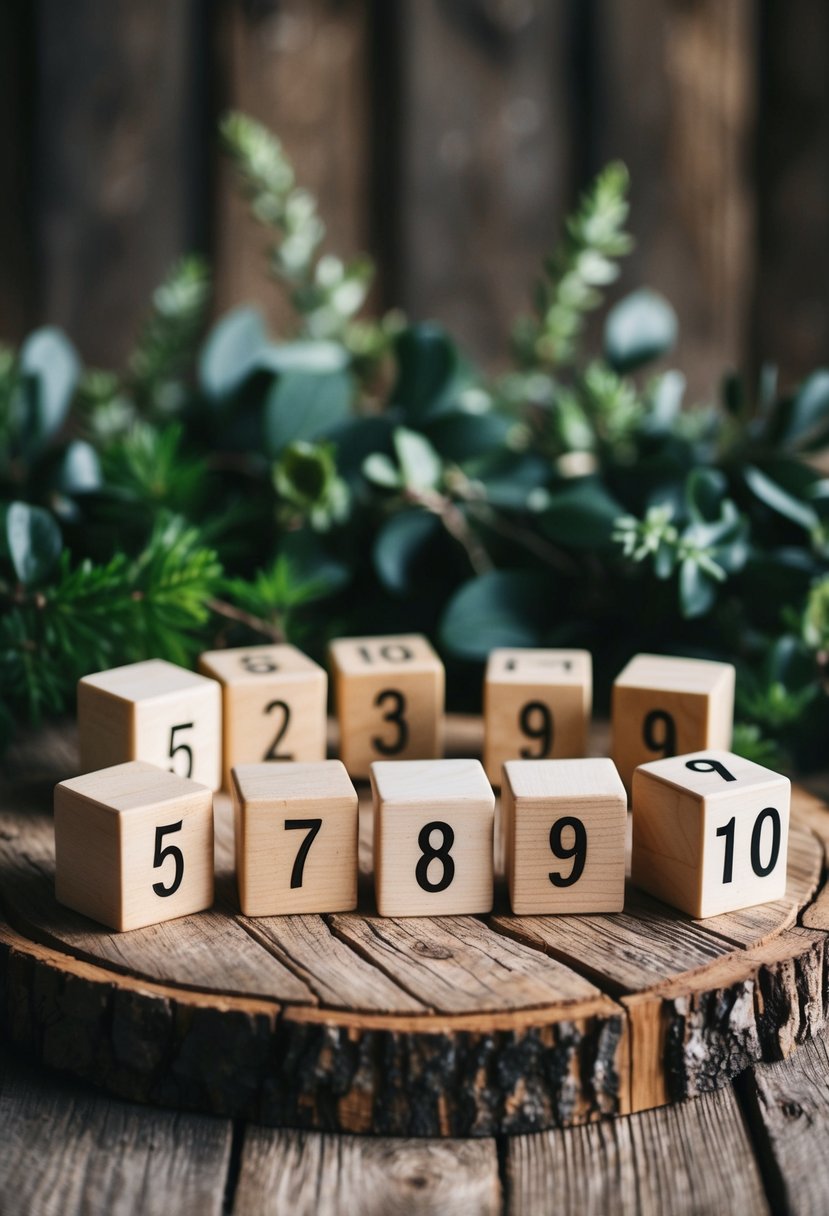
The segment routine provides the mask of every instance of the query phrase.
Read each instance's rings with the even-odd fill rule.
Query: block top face
[[[592,678],[592,658],[590,652],[584,650],[499,648],[492,651],[489,656],[486,671],[486,681],[491,682],[526,686],[539,685],[581,685]]]
[[[64,791],[81,797],[117,814],[124,813],[206,794],[211,795],[208,787],[143,761],[132,761],[82,775],[59,783],[55,790],[56,798]]]
[[[371,782],[376,795],[385,807],[415,808],[430,803],[461,809],[465,805],[474,806],[483,804],[486,810],[494,809],[494,793],[479,760],[451,759],[446,760],[378,761],[371,763]]]
[[[160,700],[164,698],[215,686],[215,681],[164,660],[147,660],[87,675],[79,681],[79,685],[93,688],[127,702]]]
[[[635,655],[615,680],[613,687],[652,690],[666,689],[678,693],[703,695],[712,693],[725,684],[733,683],[736,669],[730,664],[721,662],[646,654]]]
[[[443,666],[440,658],[425,636],[414,634],[354,638],[340,638],[331,642],[329,650],[332,663],[342,674],[350,676],[406,672],[418,673],[442,670]]]
[[[604,758],[578,758],[570,759],[516,760],[504,764],[504,779],[515,800],[537,801],[552,798],[573,801],[595,801],[605,799],[620,800],[626,804],[627,796],[616,766],[612,760]]]
[[[643,776],[652,776],[678,790],[691,793],[705,799],[723,798],[748,788],[755,790],[768,786],[780,786],[781,782],[790,787],[789,778],[772,770],[724,750],[711,749],[653,761],[640,766],[634,772],[634,800],[637,786]]]
[[[318,801],[325,803],[346,800],[349,805],[357,802],[357,794],[344,766],[338,759],[315,762],[266,762],[237,765],[232,770],[233,791],[245,805],[278,808],[298,801],[305,802]]]
[[[218,679],[226,683],[254,685],[270,678],[278,678],[282,675],[305,676],[316,679],[325,675],[325,670],[292,644],[275,644],[271,645],[227,649],[205,652],[199,658],[200,667]]]

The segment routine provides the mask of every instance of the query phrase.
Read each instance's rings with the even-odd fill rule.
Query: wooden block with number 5
[[[493,897],[493,857],[494,795],[479,760],[376,762],[370,767],[374,806],[374,863],[377,906],[381,916],[412,916],[485,913],[491,910]]]
[[[589,652],[581,650],[534,649],[496,649],[489,655],[484,686],[484,768],[492,784],[500,783],[504,763],[510,760],[579,757],[585,755],[592,700],[592,662]]]
[[[62,782],[55,788],[54,811],[57,901],[118,931],[143,927],[207,909],[213,903],[213,811],[211,790],[142,761],[131,761]]]
[[[221,650],[202,654],[199,661],[199,671],[221,683],[223,691],[224,753],[224,786],[230,789],[230,770],[235,765],[267,761],[289,761],[312,762],[324,760],[326,753],[327,672],[292,645],[284,644]]]
[[[620,912],[624,905],[627,797],[613,761],[598,759],[529,760],[511,761],[504,765],[502,793],[502,818],[507,878],[512,909],[517,916],[561,913]]]
[[[643,889],[696,918],[706,917],[781,898],[786,891],[788,834],[790,813],[790,779],[726,751],[708,750],[645,764],[636,770],[633,780],[633,830],[632,881]]]
[[[360,638],[343,638],[331,642],[330,655],[335,682],[335,700],[340,732],[340,757],[352,777],[368,777],[371,762],[385,759],[405,760],[435,758],[442,754],[444,694],[444,667],[426,638],[417,634]]]
[[[88,675],[78,682],[78,717],[81,769],[89,772],[132,760],[142,760],[218,790],[221,783],[221,689],[218,683],[164,660],[148,660]]]
[[[731,664],[713,661],[640,654],[630,661],[614,682],[612,705],[612,755],[626,788],[630,790],[634,769],[641,764],[706,748],[727,749],[731,746],[735,684],[735,669]]]
[[[358,796],[341,761],[333,760],[314,763],[264,763],[235,766],[232,771],[237,879],[241,911],[250,916],[348,911],[356,907],[358,866]]]

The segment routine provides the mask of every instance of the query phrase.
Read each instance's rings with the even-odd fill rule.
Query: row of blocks
[[[56,891],[59,901],[120,931],[207,909],[213,902],[213,803],[210,789],[142,761],[133,761],[62,782],[55,793]],[[702,917],[782,897],[785,892],[790,793],[789,779],[728,752],[710,750],[648,763],[633,774],[633,883],[693,916]],[[516,914],[619,912],[624,904],[627,797],[617,769],[610,759],[508,760],[501,779],[503,851],[511,905]],[[479,914],[492,910],[495,795],[479,760],[374,762],[371,771],[374,806],[374,875],[378,912],[384,916]],[[242,913],[251,916],[347,911],[356,907],[358,868],[358,795],[341,761],[284,764],[270,762],[237,766],[232,771],[237,879]]]
[[[140,758],[214,788],[230,787],[230,769],[241,764],[269,761],[315,762],[326,756],[327,673],[293,646],[279,645],[210,652],[200,656],[200,675],[157,659],[90,675],[78,683],[78,711],[82,770],[93,771]],[[366,778],[374,761],[432,759],[441,757],[445,671],[436,653],[423,636],[405,636],[335,640],[330,649],[342,760],[351,777]],[[499,784],[503,764],[509,760],[574,758],[585,755],[592,702],[592,658],[587,651],[500,649],[490,654],[484,686],[484,768],[491,783]],[[730,746],[734,695],[734,667],[718,662],[638,655],[614,682],[612,755],[627,789],[636,766],[656,758]]]

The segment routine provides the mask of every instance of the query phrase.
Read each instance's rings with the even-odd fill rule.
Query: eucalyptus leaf
[[[811,449],[824,443],[829,433],[829,370],[821,369],[812,374],[802,385],[789,404],[781,410],[781,423],[779,440],[787,446]]]
[[[428,437],[443,459],[463,464],[492,452],[502,450],[515,424],[514,419],[494,412],[480,415],[455,413],[442,417],[428,427]]]
[[[50,327],[44,327],[33,332],[20,349],[19,368],[31,411],[29,433],[34,444],[38,446],[57,432],[67,416],[80,375],[80,362],[74,347],[60,330]]]
[[[484,660],[492,649],[498,647],[530,647],[542,644],[550,623],[553,583],[551,576],[528,570],[494,570],[479,576],[464,584],[454,593],[445,610],[440,625],[440,637],[445,647],[456,657],[473,660]]]
[[[408,422],[419,423],[438,415],[445,406],[459,370],[459,360],[456,347],[442,328],[430,323],[422,323],[405,328],[398,337],[395,345],[398,367],[398,379],[392,394],[392,402],[401,408]]]
[[[648,289],[642,289],[625,297],[609,311],[606,321],[604,335],[604,350],[608,362],[619,372],[631,371],[665,354],[673,348],[677,335],[677,317],[671,305],[660,294]]]
[[[399,489],[402,485],[401,474],[390,457],[384,453],[372,453],[364,459],[362,466],[363,475],[369,482],[386,489]]]
[[[717,583],[704,572],[695,561],[689,558],[681,563],[679,577],[679,590],[681,613],[686,618],[695,618],[703,615],[711,609],[716,601],[717,593]]]
[[[548,507],[540,516],[541,527],[549,538],[560,544],[576,548],[602,547],[610,544],[614,525],[619,516],[624,515],[624,509],[604,487],[598,479],[584,478],[567,487],[553,492]]]
[[[422,491],[437,489],[442,473],[442,463],[435,449],[426,437],[406,428],[399,427],[394,430],[393,443],[400,467],[402,481],[407,490]]]
[[[755,466],[746,466],[743,473],[746,484],[756,497],[766,506],[785,518],[809,531],[815,529],[819,521],[817,514],[813,508],[790,493]]]
[[[75,440],[68,445],[65,451],[58,470],[56,482],[59,490],[68,495],[86,493],[99,489],[103,481],[100,462],[97,451],[91,444],[83,440]]]
[[[372,554],[374,566],[381,581],[388,589],[398,594],[405,594],[411,590],[412,568],[425,549],[441,531],[441,522],[434,514],[421,510],[408,510],[391,517],[381,528],[375,541]]]
[[[250,307],[240,307],[231,311],[215,325],[205,341],[199,360],[199,380],[202,390],[211,401],[220,402],[231,396],[252,373],[257,359],[268,346],[268,338],[263,317],[259,311]]]
[[[340,343],[324,340],[312,341],[308,340],[266,345],[255,354],[251,361],[250,371],[268,371],[279,373],[294,371],[321,374],[346,371],[350,364],[350,354]]]
[[[42,582],[54,568],[62,550],[62,539],[60,530],[52,515],[44,509],[21,502],[12,502],[5,512],[5,533],[6,547],[17,578],[27,586]]]
[[[344,373],[314,374],[303,372],[288,372],[279,376],[268,392],[265,403],[265,438],[268,455],[275,457],[290,443],[300,440],[313,440],[325,436],[350,415],[353,392],[351,377]]]
[[[720,470],[707,467],[698,467],[691,471],[686,480],[685,495],[691,517],[698,521],[710,522],[719,519],[723,498],[727,490],[727,480]]]

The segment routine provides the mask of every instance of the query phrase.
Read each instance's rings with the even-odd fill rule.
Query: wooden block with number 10
[[[223,692],[224,744],[224,786],[230,789],[230,770],[234,765],[267,761],[290,761],[311,762],[324,760],[326,753],[327,672],[293,645],[272,645],[212,651],[202,654],[199,661],[200,672],[221,682]]]
[[[340,732],[340,756],[348,771],[353,777],[368,777],[371,762],[384,759],[405,760],[435,758],[442,754],[445,670],[438,656],[425,637],[418,634],[359,638],[342,638],[331,642],[330,655],[335,684],[335,700]]]
[[[207,909],[213,903],[213,810],[211,790],[145,762],[132,761],[61,782],[55,789],[54,808],[56,872],[56,897],[61,903],[118,931],[135,929]]]
[[[381,916],[417,916],[484,913],[491,910],[493,898],[494,793],[478,760],[374,762],[370,770],[374,805],[374,864],[377,907]]]
[[[702,918],[781,898],[786,891],[788,834],[790,813],[790,779],[726,751],[708,750],[645,764],[636,770],[633,781],[633,827],[632,880],[636,885],[694,917]]]

